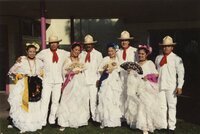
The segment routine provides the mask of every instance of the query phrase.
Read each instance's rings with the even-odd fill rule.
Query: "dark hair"
[[[71,50],[78,46],[79,47],[82,49],[82,47],[80,43],[74,43],[73,45],[72,43]]]
[[[116,50],[116,46],[115,48],[116,44],[114,43],[108,43],[107,46],[107,51],[108,49],[108,48],[112,48]]]
[[[137,52],[138,51],[139,53],[140,50],[144,50],[147,55],[150,53],[148,49],[144,48],[138,48]]]
[[[27,51],[31,48],[33,48],[38,49],[33,45],[30,45],[26,46],[26,51]]]

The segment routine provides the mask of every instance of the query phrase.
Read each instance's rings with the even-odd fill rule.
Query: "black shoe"
[[[8,123],[9,125],[13,125],[12,119],[9,115],[9,117],[7,117]]]
[[[54,128],[58,128],[58,125],[56,124],[50,124],[50,127]]]
[[[168,131],[168,129],[162,129],[158,130],[155,130],[160,132],[163,133],[167,133]]]
[[[175,134],[175,131],[174,130],[170,130],[169,128],[168,133],[169,134]]]

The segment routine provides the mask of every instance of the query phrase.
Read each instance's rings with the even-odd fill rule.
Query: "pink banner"
[[[67,75],[65,80],[62,86],[61,91],[63,91],[67,85],[73,78],[75,74],[74,72],[69,72]]]

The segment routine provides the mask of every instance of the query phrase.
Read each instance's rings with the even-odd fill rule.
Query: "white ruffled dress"
[[[155,129],[159,129],[166,128],[165,116],[166,116],[164,112],[160,103],[161,98],[160,97],[157,83],[154,83],[147,80],[147,81],[140,79],[148,74],[158,74],[158,73],[153,62],[149,60],[146,63],[141,66],[143,70],[143,76],[139,75],[135,72],[130,72],[128,80],[128,90],[127,95],[128,93],[128,98],[126,102],[126,112],[125,116],[127,120],[127,122],[131,127],[140,129],[141,130],[153,132]]]
[[[122,84],[119,75],[119,64],[117,59],[113,60],[112,61],[108,56],[104,58],[99,68],[99,70],[102,70],[103,66],[104,66],[108,63],[114,61],[112,62],[116,62],[118,67],[111,72],[113,73],[109,73],[109,74],[108,78],[103,81],[101,85],[100,89],[98,93],[98,105],[96,111],[96,121],[100,122],[103,127],[114,127],[121,126],[120,118],[122,117],[122,113],[120,107],[121,103],[120,101],[120,97],[122,93]]]
[[[18,81],[14,87],[10,92],[9,94],[8,101],[10,105],[10,109],[9,114],[12,119],[14,126],[18,128],[22,132],[26,132],[30,131],[33,132],[37,130],[42,128],[41,107],[41,102],[40,100],[36,102],[30,102],[28,103],[29,107],[28,112],[22,109],[22,98],[24,90],[24,78],[23,78],[19,80]],[[29,76],[35,76],[40,74],[43,65],[41,61],[37,59],[35,61],[35,65],[37,66],[34,66],[34,61],[31,60],[30,63],[33,73],[34,74],[31,73],[29,64],[27,58],[22,58],[22,59],[21,63],[17,63],[10,69],[9,74],[17,74],[15,73],[25,74]]]
[[[60,127],[64,127],[79,128],[77,127],[88,125],[88,121],[90,116],[89,107],[89,89],[87,89],[86,82],[83,73],[78,73],[80,74],[75,74],[73,78],[72,78],[64,89],[62,93],[60,104],[57,113],[58,121],[58,125],[62,126]],[[71,63],[72,65],[72,61],[69,59],[67,63],[66,65],[65,63],[64,69],[68,67]]]

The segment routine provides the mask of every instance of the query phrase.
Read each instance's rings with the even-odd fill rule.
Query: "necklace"
[[[28,62],[31,74],[32,75],[36,74],[36,63],[35,59],[31,59],[34,60],[34,64],[35,65],[31,66],[30,59],[27,57]],[[35,67],[35,70],[33,74],[33,69],[31,68]]]
[[[76,61],[77,63],[79,60],[78,56],[77,58],[76,58],[72,56],[70,56],[71,61],[74,62]]]

